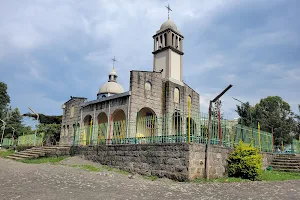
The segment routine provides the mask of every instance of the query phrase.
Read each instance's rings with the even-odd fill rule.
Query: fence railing
[[[118,144],[138,144],[161,143],[174,143],[179,142],[202,143],[204,144],[208,142],[208,115],[201,115],[185,119],[180,116],[174,116],[168,117],[158,118],[154,116],[142,117],[139,118],[135,121],[130,121],[128,122],[124,120],[108,123],[100,123],[97,125],[88,125],[81,128],[77,127],[74,132],[75,136],[74,144],[77,145]],[[232,147],[240,141],[243,141],[256,147],[265,152],[273,152],[273,137],[271,133],[260,131],[257,129],[239,125],[235,121],[223,120],[218,121],[216,118],[212,118],[210,129],[211,135],[210,144],[226,147]]]
[[[2,146],[6,147],[13,146],[15,144],[15,140],[14,140],[10,138],[4,138],[3,141]]]
[[[44,133],[40,134],[36,134],[38,135],[32,134],[20,136],[18,138],[18,142],[16,143],[20,146],[41,146],[43,145],[43,141]]]
[[[300,154],[300,140],[293,139],[292,143],[289,145],[276,145],[274,148],[274,153],[279,154]]]
[[[292,153],[295,153],[300,154],[300,139],[298,140],[294,139],[292,143],[292,149],[291,147]]]

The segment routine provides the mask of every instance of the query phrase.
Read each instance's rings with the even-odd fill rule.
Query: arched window
[[[160,37],[159,47],[162,48],[163,44],[163,38],[161,34]]]
[[[71,117],[74,117],[75,109],[74,105],[72,105],[71,110]]]
[[[174,103],[179,103],[180,97],[180,93],[178,88],[175,88],[174,91]]]
[[[102,95],[102,98],[106,97],[106,95]]]
[[[189,95],[187,99],[189,104],[189,101],[192,105],[192,99],[190,95]]]
[[[145,90],[146,90],[150,91],[152,87],[151,83],[152,82],[148,81],[145,83]]]

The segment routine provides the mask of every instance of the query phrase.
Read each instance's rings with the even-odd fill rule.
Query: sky
[[[28,106],[32,107],[36,112],[51,115],[62,115],[61,105],[72,96],[86,97],[90,100],[95,100],[98,90],[108,79],[108,74],[112,68],[111,58],[116,57],[115,69],[119,75],[118,82],[129,91],[129,70],[153,70],[153,36],[168,16],[166,5],[170,4],[171,9],[170,18],[177,26],[184,37],[183,46],[183,80],[200,94],[200,111],[207,113],[209,100],[213,98],[230,84],[234,85],[222,98],[224,117],[230,119],[238,117],[235,111],[237,102],[232,97],[254,105],[261,99],[270,96],[278,95],[290,104],[294,112],[297,112],[297,106],[300,102],[300,11],[300,1],[296,0],[188,0],[171,0],[167,1],[157,0],[91,0],[87,1],[69,0],[26,0],[22,1],[12,0],[1,0],[0,7],[0,80],[7,84],[12,107],[18,107],[22,113],[29,112]]]

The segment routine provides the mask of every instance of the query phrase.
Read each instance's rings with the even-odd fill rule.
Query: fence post
[[[260,124],[258,121],[258,136],[259,144],[260,152],[262,149],[261,144],[260,131]]]
[[[191,123],[190,117],[190,113],[191,103],[189,99],[188,100],[188,143],[190,143],[190,121]]]

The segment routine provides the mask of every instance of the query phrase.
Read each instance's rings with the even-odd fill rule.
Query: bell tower
[[[153,37],[154,41],[154,51],[152,52],[154,56],[153,65],[153,71],[157,72],[162,71],[162,75],[163,79],[178,83],[178,84],[182,84],[182,65],[183,45],[183,41],[184,37],[182,36],[175,23],[170,20],[169,15],[169,11],[172,11],[169,5],[165,7],[168,9],[168,20],[162,24],[160,28]]]

